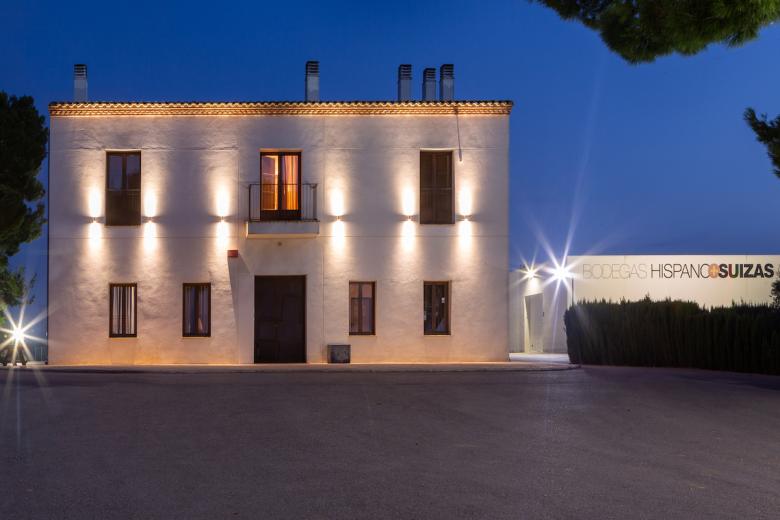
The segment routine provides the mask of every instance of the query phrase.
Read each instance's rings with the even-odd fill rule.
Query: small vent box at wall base
[[[346,364],[350,363],[351,353],[351,346],[348,344],[328,344],[327,347],[328,359],[328,363],[341,364]]]

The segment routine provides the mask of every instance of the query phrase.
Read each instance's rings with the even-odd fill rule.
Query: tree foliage
[[[774,174],[780,178],[780,115],[772,121],[768,121],[767,117],[764,113],[759,117],[752,108],[748,108],[744,114],[745,120],[755,133],[758,141],[764,144],[767,148],[768,154],[774,166]]]
[[[577,19],[586,26],[599,32],[607,46],[631,63],[651,62],[658,58],[675,52],[686,55],[696,54],[712,43],[721,43],[734,47],[756,38],[762,27],[780,19],[780,0],[532,0],[552,8],[564,19]]]
[[[20,303],[25,293],[25,276],[23,268],[11,270],[8,259],[18,252],[21,244],[32,241],[40,235],[44,219],[44,206],[42,202],[45,192],[44,187],[37,177],[42,162],[45,157],[48,134],[44,119],[35,108],[33,98],[26,96],[17,98],[0,91],[0,310]]]
[[[779,278],[773,282],[771,293],[773,306],[780,311],[780,278]]]
[[[581,302],[568,309],[564,315],[569,357],[574,364],[685,367],[772,374],[780,375],[780,312],[768,305],[734,305],[727,307],[706,309],[693,302],[673,301],[652,301],[648,298],[635,302],[622,301],[617,303],[603,301]]]

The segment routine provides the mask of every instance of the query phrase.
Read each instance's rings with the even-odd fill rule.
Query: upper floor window
[[[210,283],[185,283],[183,286],[183,336],[188,337],[205,337],[210,336],[210,320],[211,316],[210,307]]]
[[[109,337],[136,337],[137,333],[137,286],[134,282],[130,284],[110,284],[110,293],[109,312],[110,320]]]
[[[300,152],[261,152],[261,180],[260,219],[299,219],[301,215],[301,179],[300,168],[301,156]]]
[[[120,226],[125,225],[141,225],[141,152],[107,152],[106,203],[106,225]]]
[[[420,224],[450,224],[454,223],[453,214],[453,191],[452,153],[448,151],[421,151],[420,158]]]

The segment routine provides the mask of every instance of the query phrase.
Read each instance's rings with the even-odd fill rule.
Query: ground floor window
[[[449,282],[424,282],[424,334],[429,335],[446,335],[450,333],[449,305],[449,292],[450,286]]]
[[[349,282],[349,291],[350,335],[375,335],[375,282]]]
[[[183,336],[188,337],[205,337],[210,336],[210,283],[185,283],[183,286]]]
[[[109,314],[110,318],[109,333],[110,337],[136,337],[137,333],[137,284],[134,283],[130,284],[110,284],[110,309]]]

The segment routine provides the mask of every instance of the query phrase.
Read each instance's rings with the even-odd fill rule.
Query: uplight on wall
[[[147,191],[144,196],[144,215],[150,223],[157,215],[158,209],[158,200],[155,192]]]
[[[331,206],[331,213],[335,216],[337,220],[341,220],[345,213],[345,205],[344,198],[343,194],[341,190],[332,190],[330,198]]]
[[[88,208],[89,216],[94,223],[101,217],[102,209],[101,192],[98,188],[94,188],[94,187],[89,190],[88,195]]]
[[[473,209],[472,202],[472,198],[471,189],[465,188],[460,190],[458,200],[458,207],[460,216],[462,220],[469,220],[472,214]]]
[[[415,213],[415,194],[413,189],[409,187],[405,187],[402,193],[402,214],[406,217],[408,221],[412,221]]]
[[[217,216],[224,220],[229,214],[230,209],[229,206],[229,198],[227,190],[225,188],[221,188],[217,190],[216,201],[216,208]]]

